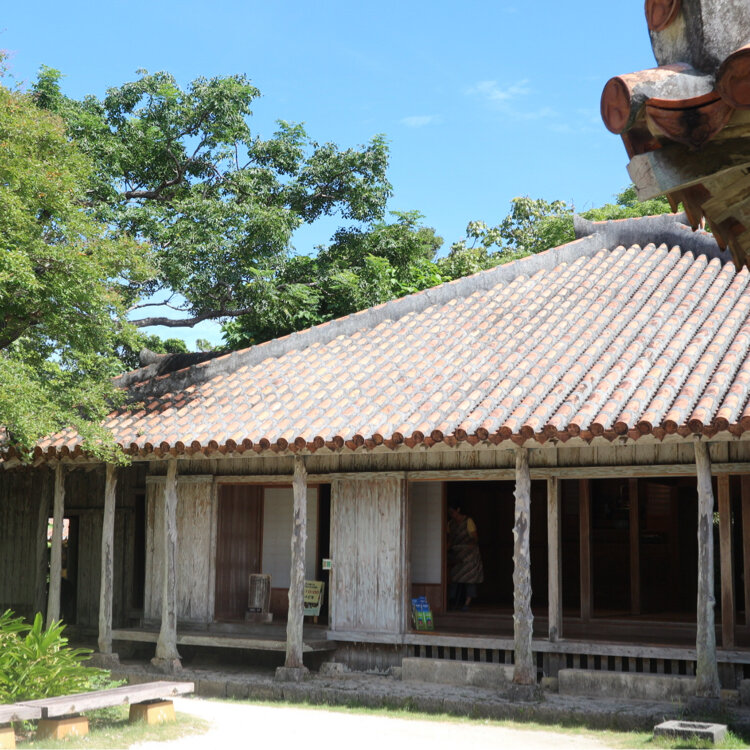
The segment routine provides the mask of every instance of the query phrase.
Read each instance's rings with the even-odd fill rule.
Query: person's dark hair
[[[461,505],[459,501],[455,499],[452,499],[448,501],[448,508],[456,511],[460,510]]]

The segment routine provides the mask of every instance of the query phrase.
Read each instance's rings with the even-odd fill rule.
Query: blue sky
[[[11,69],[17,79],[31,81],[42,63],[64,72],[63,88],[71,96],[102,95],[108,87],[134,79],[136,69],[168,70],[184,85],[195,77],[246,73],[264,95],[256,102],[253,128],[270,134],[276,119],[304,122],[311,137],[345,146],[361,144],[377,133],[385,133],[391,145],[392,210],[420,210],[448,244],[462,237],[468,220],[498,223],[507,213],[510,199],[518,195],[568,200],[581,210],[606,202],[628,182],[625,151],[619,138],[606,131],[599,116],[599,96],[608,77],[655,65],[641,2],[602,3],[591,0],[509,0],[353,3],[348,2],[226,2],[113,0],[99,4],[72,0],[7,4],[0,18],[0,47],[12,52]],[[339,223],[335,220],[295,236],[296,249],[305,253],[328,239]],[[192,343],[197,335],[218,340],[216,324],[204,324],[191,330],[169,329]]]

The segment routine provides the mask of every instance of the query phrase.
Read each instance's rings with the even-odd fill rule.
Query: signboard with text
[[[304,616],[319,616],[323,600],[325,583],[322,581],[305,581],[304,590]]]

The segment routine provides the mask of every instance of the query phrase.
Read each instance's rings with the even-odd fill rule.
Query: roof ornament
[[[608,130],[621,136],[630,160],[628,168],[641,200],[665,194],[675,208],[682,201],[693,229],[707,219],[720,247],[729,247],[737,267],[747,263],[750,244],[750,178],[744,172],[750,172],[750,4],[745,0],[645,0],[645,14],[657,67],[617,76],[606,82],[601,99],[601,115]]]

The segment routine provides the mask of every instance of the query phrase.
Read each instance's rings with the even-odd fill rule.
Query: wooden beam
[[[743,560],[744,600],[744,604],[745,616],[744,621],[746,626],[750,625],[750,475],[745,475],[740,478],[741,484],[742,522]]]
[[[294,461],[293,494],[294,498],[294,518],[291,542],[291,564],[288,617],[285,667],[295,669],[303,668],[304,585],[305,577],[305,553],[307,534],[307,474],[302,456],[295,454]]]
[[[587,622],[591,619],[592,605],[591,547],[590,542],[591,520],[591,510],[590,479],[580,479],[579,484],[579,540],[580,562],[580,617],[583,622]]]
[[[44,467],[41,471],[42,480],[38,502],[36,532],[35,538],[36,544],[36,566],[34,612],[44,614],[46,610],[47,598],[47,583],[50,562],[48,552],[47,539],[48,525],[50,514],[50,485],[51,473]]]
[[[531,564],[530,549],[531,479],[530,479],[527,448],[518,448],[516,455],[515,508],[514,541],[514,571],[513,575],[514,589],[514,646],[515,658],[513,682],[522,685],[536,685],[536,671],[533,658],[532,645],[533,617],[531,609]]]
[[[716,645],[714,605],[713,507],[714,501],[711,477],[711,466],[708,448],[705,442],[701,440],[695,442],[695,451],[698,497],[698,576],[696,654],[696,695],[704,697],[719,698],[720,688],[716,655]]]
[[[640,524],[638,478],[632,478],[628,480],[629,486],[629,536],[630,558],[630,607],[632,615],[639,615],[641,611],[640,594]]]
[[[101,572],[100,581],[98,649],[101,654],[112,654],[112,605],[114,582],[114,535],[117,477],[117,467],[108,463],[105,470],[104,510],[103,515],[101,545]]]
[[[181,669],[180,656],[177,650],[177,524],[176,514],[178,500],[177,487],[177,459],[170,459],[168,465],[164,496],[163,532],[156,542],[163,545],[161,624],[153,663],[166,671]]]
[[[750,161],[750,145],[745,138],[724,139],[715,139],[698,150],[693,150],[680,144],[671,144],[647,153],[634,156],[626,167],[635,185],[638,198],[644,200],[703,182],[706,178],[714,178],[731,170],[747,166]]]
[[[46,627],[50,627],[52,623],[60,621],[60,605],[62,562],[63,524],[64,516],[64,497],[65,493],[64,482],[65,477],[63,466],[59,461],[55,467],[54,480],[53,526],[50,562],[50,567]]]
[[[722,475],[717,478],[718,486],[719,527],[720,539],[721,602],[722,620],[722,648],[733,648],[735,644],[735,613],[734,590],[733,552],[730,486],[729,475]]]
[[[563,637],[562,596],[561,541],[561,517],[560,482],[557,477],[547,479],[547,521],[548,543],[548,632],[550,641],[555,642]]]
[[[618,478],[684,476],[695,477],[695,464],[692,459],[688,463],[660,464],[637,464],[530,467],[531,479],[545,479],[556,476],[561,479],[600,478]],[[335,479],[356,479],[393,477],[404,478],[408,481],[513,481],[516,473],[513,468],[501,469],[454,469],[372,472],[339,472],[308,474],[308,486],[331,482]],[[256,475],[215,475],[216,484],[243,484],[282,485],[291,486],[289,475],[257,474]],[[735,474],[750,473],[750,462],[713,463],[712,471],[715,476],[724,473]],[[162,475],[148,475],[145,484],[163,483],[166,478]],[[202,475],[192,475],[196,481],[205,481]]]

